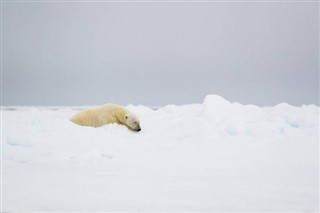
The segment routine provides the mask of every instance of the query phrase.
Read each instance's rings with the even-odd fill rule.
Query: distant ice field
[[[319,107],[314,105],[306,105],[295,107],[284,103],[270,107],[261,107],[236,103],[231,103],[219,96],[207,95],[202,103],[178,106],[169,105],[155,109],[140,105],[130,105],[126,107],[140,117],[142,132],[130,132],[125,126],[113,124],[97,128],[79,126],[69,121],[70,117],[79,111],[83,107],[2,107],[2,121],[2,208],[2,212],[54,211],[200,211],[319,211]]]

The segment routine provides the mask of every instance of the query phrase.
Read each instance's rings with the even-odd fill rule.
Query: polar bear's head
[[[134,131],[141,131],[140,124],[139,120],[137,116],[131,113],[129,113],[125,115],[125,119],[126,125],[127,127]]]

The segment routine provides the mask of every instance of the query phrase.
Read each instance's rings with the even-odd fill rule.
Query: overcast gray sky
[[[140,104],[153,106],[175,104],[201,103],[206,94],[217,94],[231,101],[264,106],[287,102],[293,105],[310,104],[319,104],[319,2],[230,2],[188,3],[132,2],[128,3],[95,2],[2,2],[2,45],[3,105],[97,105],[110,102],[122,104]]]

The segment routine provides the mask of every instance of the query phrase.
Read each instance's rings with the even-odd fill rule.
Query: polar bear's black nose
[[[138,129],[137,130],[137,131],[141,131],[141,128],[140,128]]]

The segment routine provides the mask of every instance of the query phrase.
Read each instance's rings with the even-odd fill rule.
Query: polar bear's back
[[[86,126],[94,126],[94,127],[98,126],[99,117],[99,113],[97,113],[98,109],[99,108],[88,108],[90,109],[86,109],[82,111],[81,111],[73,116],[70,120],[75,123],[79,125]]]

